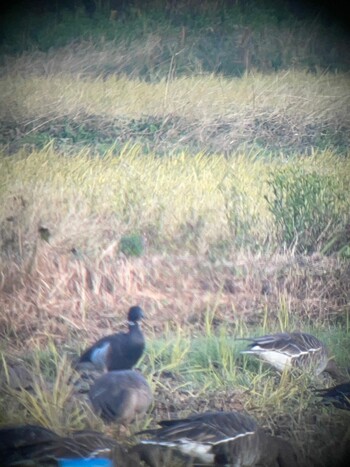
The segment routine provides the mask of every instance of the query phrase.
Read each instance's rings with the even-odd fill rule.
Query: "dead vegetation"
[[[28,339],[33,343],[44,345],[46,339],[52,339],[58,343],[66,341],[68,336],[75,334],[99,337],[115,327],[124,317],[125,310],[130,303],[140,303],[147,311],[147,327],[159,335],[167,327],[183,327],[202,330],[209,309],[213,314],[213,324],[217,326],[221,324],[229,325],[234,333],[237,321],[243,321],[248,325],[261,323],[265,313],[269,313],[269,319],[276,319],[284,303],[288,310],[288,314],[293,317],[291,325],[297,324],[297,320],[344,324],[348,312],[349,282],[349,266],[347,261],[316,254],[310,257],[274,254],[270,255],[239,253],[228,259],[212,262],[209,258],[189,255],[145,255],[139,258],[128,258],[119,252],[117,244],[112,244],[93,261],[83,257],[78,257],[71,251],[62,251],[41,240],[33,258],[21,266],[11,263],[2,268],[2,278],[0,304],[2,310],[0,327],[4,338],[10,334],[19,343]]]
[[[97,63],[98,75],[83,68],[97,56],[84,51],[81,63],[75,61],[81,49],[51,53],[45,70],[43,56],[9,61],[6,74],[1,77],[1,122],[3,155],[0,174],[1,211],[0,323],[2,382],[0,402],[1,423],[38,421],[64,434],[74,428],[92,428],[117,434],[115,428],[105,428],[70,383],[76,376],[68,365],[84,346],[100,337],[122,327],[127,307],[138,302],[146,311],[145,331],[149,349],[140,365],[155,390],[155,407],[144,425],[155,425],[155,420],[209,410],[245,409],[257,418],[269,432],[291,440],[301,451],[303,466],[337,466],[348,441],[348,415],[319,407],[309,387],[330,384],[327,380],[315,381],[278,375],[259,364],[242,358],[234,344],[234,336],[305,328],[321,335],[344,370],[348,367],[350,273],[348,255],[348,200],[344,192],[332,210],[339,214],[339,230],[330,233],[330,242],[340,248],[328,249],[329,257],[318,252],[308,255],[296,253],[297,241],[288,249],[276,238],[276,226],[265,199],[271,195],[271,176],[282,167],[296,167],[321,179],[327,173],[337,182],[322,187],[321,194],[336,186],[341,193],[348,185],[348,158],[340,159],[335,152],[314,150],[334,145],[346,151],[349,143],[348,98],[348,74],[311,74],[291,71],[270,76],[253,72],[241,79],[202,76],[175,79],[171,72],[167,80],[145,81],[100,74],[102,65]],[[6,372],[6,361],[11,358],[24,363],[29,372],[38,376],[34,392],[11,388],[10,377],[16,382],[16,370]],[[142,240],[138,258],[126,254],[121,249],[122,239],[134,234]],[[312,157],[288,159],[289,149],[296,157],[305,152]],[[83,73],[68,74],[69,66],[77,66]],[[263,158],[273,152],[281,152],[280,159]],[[32,66],[38,73],[22,73]],[[220,153],[215,157],[205,157],[206,152]],[[158,157],[178,152],[180,157]],[[316,209],[324,198],[314,198]],[[311,226],[314,212],[307,213]]]
[[[224,329],[228,337],[254,332],[257,327],[270,329],[277,322],[280,329],[301,328],[307,323],[319,330],[333,326],[348,327],[349,264],[339,259],[317,255],[307,257],[273,254],[266,256],[260,254],[236,253],[230,260],[211,262],[208,258],[188,255],[145,255],[139,258],[128,258],[118,252],[117,245],[111,245],[94,261],[78,257],[71,251],[63,251],[39,239],[34,258],[21,265],[3,264],[0,299],[1,317],[0,326],[1,338],[6,347],[3,358],[24,358],[31,374],[35,373],[34,391],[7,389],[2,402],[7,404],[4,416],[16,421],[20,411],[23,418],[56,428],[62,434],[73,428],[87,427],[102,430],[120,438],[114,428],[106,428],[92,413],[83,395],[79,396],[69,382],[75,377],[69,363],[86,344],[122,326],[126,307],[139,302],[147,312],[145,327],[149,350],[141,366],[148,376],[155,392],[155,404],[145,426],[156,420],[209,410],[246,410],[262,422],[268,431],[293,441],[301,451],[301,465],[337,465],[332,458],[330,449],[338,449],[338,456],[344,447],[346,414],[330,414],[320,409],[307,386],[309,381],[266,373],[266,369],[249,368],[234,356],[230,371],[231,385],[220,372],[225,360],[218,361],[207,367],[207,384],[196,384],[198,367],[186,368],[192,336],[206,336],[209,340]],[[151,341],[163,340],[165,335],[168,342],[158,354]],[[342,351],[342,341],[331,343],[338,356]],[[168,365],[161,356],[168,351],[172,347]],[[341,364],[346,364],[346,355],[342,356]],[[322,455],[315,454],[321,448]]]
[[[23,145],[29,150],[41,146],[53,139],[56,148],[63,152],[74,151],[88,143],[92,152],[102,152],[108,144],[119,148],[127,143],[138,143],[148,150],[161,154],[184,150],[195,152],[201,150],[210,153],[221,153],[228,154],[244,146],[274,152],[297,152],[310,155],[316,146],[338,145],[341,149],[348,146],[350,133],[342,122],[331,121],[308,124],[293,116],[280,114],[274,116],[267,112],[261,112],[257,118],[253,114],[245,116],[240,115],[217,118],[205,121],[194,119],[189,120],[175,115],[168,115],[161,117],[146,115],[136,119],[120,118],[109,118],[97,115],[87,115],[82,112],[73,118],[69,117],[53,116],[20,122],[3,119],[0,123],[2,142],[6,142],[8,154],[16,153]]]
[[[349,142],[350,129],[347,116],[348,102],[348,77],[346,73],[335,75],[326,74],[316,75],[295,71],[289,71],[270,76],[254,73],[242,78],[229,79],[222,77],[204,76],[173,78],[156,82],[146,82],[136,79],[132,80],[121,76],[106,79],[72,76],[68,73],[60,75],[34,76],[29,75],[23,78],[11,72],[0,79],[2,91],[0,118],[1,143],[11,155],[24,145],[28,148],[40,148],[52,140],[63,153],[75,153],[78,149],[88,146],[92,152],[104,153],[109,146],[115,145],[117,152],[127,143],[139,143],[145,151],[164,155],[185,151],[193,154],[199,151],[229,155],[240,149],[253,149],[257,152],[279,154],[311,154],[315,148],[333,148],[345,153]]]

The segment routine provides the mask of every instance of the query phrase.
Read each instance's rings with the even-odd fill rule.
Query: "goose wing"
[[[319,352],[325,350],[325,346],[316,337],[306,333],[277,333],[259,337],[243,339],[251,341],[247,350],[241,352],[244,353],[275,352],[276,352],[285,354],[293,358],[312,352]]]
[[[159,423],[162,428],[156,431],[157,437],[161,438],[174,440],[180,438],[186,438],[212,444],[218,443],[229,438],[233,439],[237,436],[255,431],[257,427],[256,422],[250,417],[238,412],[209,412],[204,414],[193,415],[185,419],[173,420],[166,420]]]
[[[122,465],[126,467],[135,467],[139,465],[136,458],[130,458],[127,450],[113,439],[101,433],[87,430],[76,432],[67,437],[61,437],[51,431],[39,426],[29,425],[24,425],[4,429],[0,429],[0,451],[1,465],[7,467],[12,467],[21,465],[36,466],[42,465],[49,466],[57,466],[59,458],[73,458],[77,459],[96,458],[101,457],[115,460],[115,465]]]
[[[258,440],[257,435],[257,426],[255,421],[249,416],[236,412],[209,412],[209,413],[194,415],[185,419],[160,421],[161,428],[154,430],[147,430],[141,433],[147,433],[152,435],[151,440],[142,440],[142,444],[175,448],[183,454],[192,458],[198,459],[205,464],[212,464],[222,460],[227,463],[227,459],[231,459],[226,450],[229,445],[229,451],[235,457],[235,462],[239,459],[247,457],[246,449],[251,450],[255,441],[249,441],[247,447],[244,439],[249,438]],[[254,452],[249,454],[249,457],[257,457],[255,448]],[[235,463],[234,465],[244,465],[246,464]]]

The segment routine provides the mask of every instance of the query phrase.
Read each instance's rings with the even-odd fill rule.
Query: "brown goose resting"
[[[142,439],[140,444],[135,448],[142,460],[152,467],[161,467],[164,457],[162,450],[169,449],[181,452],[183,456],[199,465],[231,465],[237,467],[251,467],[260,465],[269,466],[297,467],[298,463],[293,449],[287,441],[266,434],[257,424],[254,419],[245,414],[237,412],[210,412],[202,414],[193,415],[185,419],[160,421],[160,429],[146,430],[138,434],[151,434],[151,439]]]
[[[341,374],[334,360],[330,358],[328,351],[324,343],[311,334],[300,332],[284,333],[279,333],[253,338],[243,338],[239,339],[252,341],[246,350],[240,352],[244,354],[252,354],[257,356],[267,362],[279,371],[283,371],[294,367],[318,375],[324,371],[329,373],[334,379],[338,380],[342,378]]]

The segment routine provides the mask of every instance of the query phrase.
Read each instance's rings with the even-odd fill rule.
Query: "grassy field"
[[[174,78],[170,68],[169,75],[158,82],[152,83],[126,77],[85,77],[80,75],[78,65],[74,73],[36,73],[42,67],[38,64],[30,64],[23,70],[18,70],[14,63],[0,80],[1,99],[0,116],[3,132],[2,143],[10,143],[9,150],[13,154],[22,144],[42,146],[54,138],[56,145],[65,149],[88,146],[103,154],[113,145],[120,151],[127,142],[141,143],[144,151],[167,155],[183,151],[193,153],[203,152],[229,155],[241,149],[244,153],[248,151],[255,155],[276,154],[311,154],[312,148],[327,149],[346,154],[349,142],[348,108],[349,102],[349,75],[345,73],[334,74],[324,73],[314,75],[303,71],[288,71],[266,75],[256,72],[241,78],[227,78],[211,75]],[[63,64],[65,59],[58,51],[51,61]],[[80,53],[89,54],[89,50],[83,49]]]
[[[270,431],[292,441],[300,452],[300,466],[336,466],[349,439],[349,414],[320,406],[311,388],[333,384],[327,377],[313,380],[308,376],[278,374],[253,359],[239,354],[244,345],[237,337],[297,329],[311,332],[326,342],[343,371],[347,372],[350,347],[349,268],[350,161],[348,156],[349,128],[349,75],[292,71],[273,74],[252,73],[232,79],[210,75],[178,78],[172,75],[153,83],[129,77],[90,77],[61,73],[15,73],[24,61],[12,62],[0,80],[1,97],[0,220],[1,245],[0,314],[2,376],[0,423],[37,422],[63,434],[86,426],[116,434],[116,427],[105,427],[70,382],[76,378],[68,363],[88,344],[122,325],[128,305],[139,303],[146,311],[147,351],[140,365],[156,393],[154,408],[141,427],[154,425],[154,420],[213,409],[245,409]],[[10,388],[7,369],[13,359],[19,359],[37,376],[33,392]],[[51,65],[63,60],[59,53],[51,58]]]

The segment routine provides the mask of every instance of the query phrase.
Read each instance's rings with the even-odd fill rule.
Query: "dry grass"
[[[186,255],[146,255],[141,258],[129,259],[119,256],[112,247],[94,261],[80,258],[39,240],[30,274],[25,265],[3,268],[3,279],[0,297],[1,319],[0,326],[5,359],[9,355],[25,358],[35,377],[33,390],[15,390],[2,383],[2,423],[23,421],[43,424],[63,434],[84,427],[100,430],[116,435],[116,427],[106,427],[92,414],[85,397],[79,396],[70,381],[77,379],[70,367],[70,360],[85,346],[99,337],[122,327],[127,307],[133,303],[141,303],[147,314],[144,331],[148,341],[147,352],[140,366],[152,385],[155,395],[155,404],[149,417],[132,431],[154,424],[154,420],[185,415],[194,411],[217,410],[246,410],[257,418],[266,429],[295,443],[301,451],[302,465],[328,466],[332,445],[340,452],[347,414],[320,408],[309,387],[330,385],[330,380],[311,381],[305,376],[278,375],[250,358],[241,358],[238,353],[241,344],[234,343],[233,337],[289,329],[310,329],[325,340],[342,367],[347,365],[348,336],[350,331],[348,301],[349,293],[348,264],[337,259],[319,256],[296,258],[292,255],[257,255],[241,253],[226,261],[211,262],[202,257]],[[322,456],[315,454],[322,448]]]
[[[215,76],[204,76],[169,79],[154,83],[123,77],[84,79],[64,73],[57,75],[39,76],[7,74],[0,79],[0,115],[4,134],[9,142],[24,138],[26,142],[37,135],[50,135],[67,144],[71,138],[85,138],[90,145],[105,140],[109,143],[123,144],[127,141],[140,141],[159,151],[168,153],[188,148],[195,151],[203,150],[228,154],[245,144],[254,145],[261,149],[278,151],[294,149],[303,153],[320,144],[325,147],[336,143],[345,148],[349,140],[348,108],[349,102],[349,76],[345,74],[309,74],[305,72],[290,71],[272,75],[251,73],[243,78],[228,79]]]
[[[145,332],[149,350],[140,364],[156,393],[155,406],[145,426],[155,419],[211,409],[247,409],[269,430],[293,441],[302,451],[303,465],[326,466],[333,446],[338,451],[346,437],[347,415],[317,406],[309,384],[326,385],[329,381],[310,382],[307,378],[280,377],[253,361],[241,358],[232,337],[288,329],[308,329],[325,340],[343,369],[347,367],[350,325],[348,260],[337,256],[295,255],[292,249],[283,252],[265,197],[271,195],[270,179],[279,169],[293,167],[335,179],[343,196],[350,182],[349,158],[337,158],[333,152],[312,150],[310,157],[269,159],[260,157],[260,151],[237,151],[233,157],[224,157],[244,141],[274,141],[279,135],[294,145],[296,156],[300,148],[311,147],[318,129],[338,131],[348,137],[348,75],[314,75],[292,71],[270,76],[253,73],[243,78],[230,80],[212,76],[162,80],[153,84],[121,77],[101,79],[62,74],[53,76],[50,62],[46,73],[21,76],[10,73],[1,78],[1,118],[9,141],[16,141],[17,132],[37,137],[42,129],[58,138],[73,121],[78,135],[85,120],[91,123],[90,146],[72,145],[56,150],[54,143],[31,151],[17,148],[12,156],[0,158],[0,231],[1,235],[0,320],[2,363],[10,356],[27,357],[30,368],[38,377],[33,392],[12,390],[6,378],[1,397],[2,423],[13,421],[39,422],[64,433],[73,428],[88,427],[107,430],[83,401],[76,400],[68,362],[87,344],[121,326],[128,306],[138,303],[146,310]],[[168,153],[177,152],[194,139],[201,150],[217,149],[215,158],[198,151],[183,151],[175,157],[159,158],[156,150],[145,155],[140,145],[125,144],[141,132]],[[120,250],[120,240],[131,232],[143,236],[146,246],[141,258],[126,257]],[[119,126],[114,146],[109,145],[102,157],[92,157],[92,146],[100,131],[113,137],[115,119],[125,122]],[[349,200],[344,196],[338,206],[345,226]],[[38,236],[38,227],[47,227],[51,234],[48,242]],[[142,120],[148,113],[161,127],[154,131],[152,119]]]
[[[74,340],[78,335],[87,339],[92,335],[96,338],[112,330],[125,319],[125,311],[130,303],[140,303],[147,311],[147,330],[159,334],[169,327],[175,330],[178,326],[196,330],[202,330],[225,323],[240,334],[253,325],[264,326],[266,332],[273,322],[279,322],[280,329],[299,327],[299,319],[317,325],[318,329],[327,328],[330,323],[347,325],[349,286],[347,279],[349,271],[347,263],[335,258],[327,258],[317,255],[300,259],[290,255],[235,254],[232,258],[214,263],[204,257],[185,255],[145,255],[141,258],[128,259],[117,253],[117,245],[112,246],[93,261],[86,258],[78,258],[68,250],[62,251],[40,240],[35,256],[21,266],[8,265],[3,268],[1,303],[2,312],[1,323],[4,338],[11,335],[11,345],[19,345],[25,339],[30,345],[41,346],[51,339],[61,344]],[[208,312],[211,317],[208,325],[207,318]],[[31,272],[26,266],[31,263]]]
[[[139,147],[125,147],[118,158],[110,151],[102,158],[92,158],[85,149],[73,157],[63,157],[49,146],[40,151],[33,151],[28,158],[24,151],[13,157],[0,159],[1,170],[0,175],[3,202],[0,212],[3,252],[11,256],[28,257],[35,247],[38,226],[43,224],[50,229],[52,235],[51,242],[54,247],[68,249],[74,248],[88,257],[96,257],[119,241],[123,235],[133,232],[144,235],[151,251],[189,251],[207,255],[214,259],[242,246],[265,251],[276,249],[276,226],[269,211],[266,196],[271,196],[271,187],[268,182],[275,172],[281,168],[293,167],[333,178],[343,199],[338,210],[344,215],[338,222],[346,224],[349,199],[343,196],[345,187],[349,185],[349,159],[340,159],[329,152],[315,153],[313,157],[301,158],[297,162],[271,161],[240,155],[227,159],[222,156],[211,157],[200,154],[192,156],[186,154],[172,158],[160,158],[153,155],[143,156]]]
[[[158,83],[148,83],[144,81],[125,77],[113,77],[103,80],[99,78],[83,80],[68,74],[41,76],[28,76],[8,75],[1,78],[1,102],[2,116],[7,109],[12,109],[13,115],[17,117],[33,118],[52,114],[53,108],[55,116],[76,116],[83,111],[87,113],[116,117],[120,116],[135,118],[145,115],[179,115],[190,120],[199,120],[204,123],[218,118],[223,119],[240,115],[242,119],[256,117],[268,110],[274,115],[298,116],[307,123],[314,123],[318,120],[332,119],[336,117],[344,121],[349,101],[349,76],[345,74],[326,74],[316,75],[291,70],[278,74],[268,75],[253,73],[242,78],[228,78],[213,76],[176,78],[169,81],[163,80]]]

